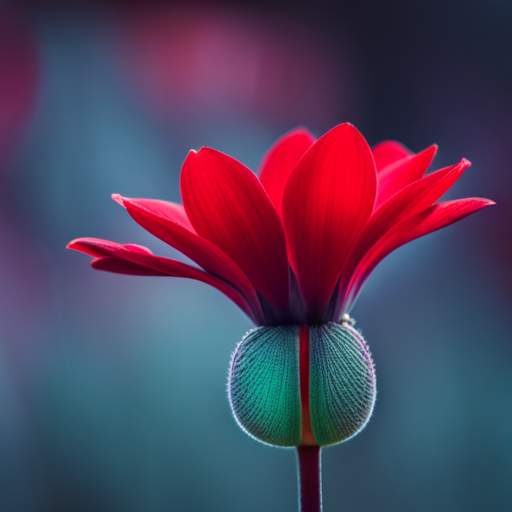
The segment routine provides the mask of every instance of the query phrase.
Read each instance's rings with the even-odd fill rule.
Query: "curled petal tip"
[[[432,145],[425,149],[424,152],[428,152],[433,154],[434,157],[437,153],[438,149],[438,145],[436,144],[432,144]]]
[[[202,147],[197,150],[195,149],[191,149],[188,153],[185,162],[198,162],[204,154],[205,153],[205,149],[210,149],[208,148]]]
[[[465,168],[467,168],[471,166],[472,164],[468,159],[464,158],[462,158],[460,164],[461,165]]]
[[[210,152],[214,152],[215,151],[210,148],[206,147],[202,147],[198,149],[200,150],[191,149],[187,155],[185,162],[189,163],[194,162],[194,165],[198,164],[201,162],[203,162],[205,157],[208,157],[208,153]]]
[[[191,150],[188,155],[187,158],[195,157],[197,162],[210,164],[212,157],[224,159],[227,158],[230,160],[235,160],[230,157],[224,153],[213,148],[206,146],[202,146],[198,151],[194,150]]]
[[[204,156],[206,156],[212,154],[218,154],[225,155],[225,154],[215,149],[211,148],[207,146],[202,146],[199,150],[198,152],[194,151],[199,157]]]
[[[125,202],[125,198],[124,198],[119,194],[115,193],[111,195],[111,198],[120,205],[124,207],[126,207]]]
[[[184,163],[191,161],[193,159],[197,158],[198,154],[198,151],[194,149],[190,149],[184,161]]]
[[[336,125],[332,128],[329,131],[329,132],[341,129],[342,128],[355,128],[355,127],[352,123],[348,122],[344,122]]]
[[[86,244],[92,240],[96,240],[97,239],[87,238],[76,238],[78,239],[74,239],[71,241],[66,245],[66,249],[76,250],[77,251],[82,252],[82,250],[85,241],[85,245]]]

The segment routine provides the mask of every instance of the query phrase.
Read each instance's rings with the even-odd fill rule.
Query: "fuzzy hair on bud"
[[[231,408],[238,424],[250,436],[264,443],[275,446],[291,447],[300,445],[302,438],[304,399],[301,395],[300,326],[280,326],[276,327],[259,327],[249,332],[238,345],[233,355],[229,372],[228,391]],[[364,428],[372,414],[376,396],[376,380],[373,362],[367,345],[361,334],[349,324],[330,323],[308,327],[309,359],[308,385],[309,417],[310,427],[317,445],[324,446],[342,442],[354,436]]]
[[[252,437],[264,443],[276,446],[289,447],[297,446],[301,440],[301,409],[299,379],[299,364],[298,327],[259,327],[249,332],[238,345],[233,355],[229,375],[228,389],[230,404],[235,418],[242,429]]]
[[[374,366],[368,346],[360,333],[349,324],[341,325],[331,322],[327,324],[310,328],[310,403],[311,425],[316,442],[320,446],[332,445],[345,441],[359,433],[367,424],[373,412],[376,396],[376,379]]]

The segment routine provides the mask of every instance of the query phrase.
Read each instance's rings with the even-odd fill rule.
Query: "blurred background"
[[[179,201],[179,169],[189,149],[210,146],[230,154],[256,171],[262,154],[278,136],[296,125],[306,125],[318,136],[339,122],[351,121],[372,145],[384,139],[398,139],[417,152],[436,142],[440,148],[433,167],[440,168],[467,156],[474,165],[449,194],[449,198],[477,196],[494,199],[499,205],[398,250],[378,266],[352,312],[372,349],[378,373],[378,400],[374,417],[364,432],[349,442],[323,451],[325,511],[505,512],[512,509],[512,177],[510,152],[512,136],[512,3],[500,1],[408,1],[226,2],[74,2],[0,3],[0,511],[5,512],[297,511],[294,450],[271,449],[242,434],[231,417],[226,394],[227,370],[232,350],[252,324],[226,297],[204,285],[179,279],[124,277],[90,270],[89,258],[63,249],[72,238],[89,236],[145,245],[161,255],[182,257],[142,230],[110,197],[110,193]]]

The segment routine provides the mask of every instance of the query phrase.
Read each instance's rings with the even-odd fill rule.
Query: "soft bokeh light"
[[[342,53],[329,44],[329,40],[304,25],[287,18],[262,11],[192,5],[189,9],[183,7],[138,9],[119,17],[116,44],[121,67],[125,70],[129,85],[138,91],[159,116],[192,118],[199,122],[209,117],[221,120],[233,110],[265,122],[325,126],[338,122],[332,108],[333,102],[344,106],[356,99],[354,90],[349,100],[348,84],[353,78],[353,70],[341,60]]]
[[[34,38],[23,18],[0,5],[0,161],[0,170],[4,167],[9,149],[18,137],[32,110],[36,94],[38,79],[38,59],[36,46]]]
[[[512,7],[506,3],[337,2],[253,4],[199,3],[126,7],[120,2],[94,7],[86,2],[73,8],[61,2],[20,2],[26,9],[15,12],[19,29],[1,28],[0,40],[13,36],[12,51],[0,44],[0,107],[0,145],[4,162],[0,187],[0,510],[8,512],[129,511],[296,511],[295,453],[257,444],[240,431],[231,416],[226,395],[227,367],[235,345],[252,325],[223,295],[200,284],[177,279],[116,276],[90,270],[87,257],[64,250],[67,241],[82,235],[146,245],[159,254],[181,257],[135,224],[109,194],[179,200],[179,169],[190,147],[211,146],[236,157],[254,170],[267,147],[284,131],[302,123],[319,135],[338,122],[350,121],[364,133],[372,145],[386,138],[399,139],[418,152],[434,142],[441,148],[433,166],[438,169],[466,156],[474,165],[450,193],[450,198],[476,196],[493,198],[499,205],[400,249],[378,266],[352,312],[373,352],[377,373],[378,397],[374,417],[365,431],[352,441],[324,451],[324,510],[448,512],[501,512],[512,508],[512,266],[512,208],[509,140],[512,136],[512,74],[510,66]]]

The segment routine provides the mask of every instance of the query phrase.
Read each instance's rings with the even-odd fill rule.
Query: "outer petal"
[[[470,162],[464,159],[459,164],[435,172],[409,185],[396,194],[376,210],[355,241],[348,257],[342,276],[339,289],[339,304],[345,303],[356,278],[356,269],[369,250],[383,238],[396,229],[404,229],[401,225],[429,207],[443,195],[457,180],[462,174],[466,168],[470,166]]]
[[[385,141],[374,146],[372,150],[377,170],[379,172],[388,165],[405,157],[413,155],[413,153],[401,143],[394,141]]]
[[[464,198],[466,199],[455,200],[433,205],[424,214],[424,218],[421,223],[417,223],[416,227],[408,233],[403,244],[448,226],[474,213],[487,207],[495,205],[495,202],[487,199],[479,198]]]
[[[313,145],[299,162],[289,179],[284,192],[282,210],[291,262],[296,274],[312,320],[318,320],[323,314],[340,274],[351,243],[372,213],[376,197],[377,179],[372,153],[366,141],[356,128],[347,123],[331,129]]]
[[[129,202],[143,202],[146,209],[159,216],[166,218],[188,230],[195,234],[195,232],[182,205],[175,203],[165,201],[148,199],[136,199],[126,198],[118,194],[112,194],[112,199],[128,210]]]
[[[164,201],[145,199],[135,199],[123,198],[116,194],[112,197],[127,209],[132,218],[140,225],[148,231],[184,254],[204,269],[209,273],[225,280],[239,290],[250,305],[252,309],[262,316],[261,306],[253,285],[235,262],[226,254],[212,243],[196,234],[182,206],[177,204]]]
[[[282,137],[272,146],[263,159],[260,172],[260,180],[279,213],[280,212],[283,192],[288,179],[297,163],[304,154],[315,141],[314,136],[304,128],[299,128],[290,132]]]
[[[152,255],[151,251],[143,247],[128,244],[124,245],[105,240],[90,238],[75,239],[66,247],[96,257],[92,264],[93,268],[119,273],[128,273],[134,275],[163,275],[188,278],[200,281],[216,288],[238,305],[254,322],[259,323],[263,320],[255,315],[240,292],[227,283],[199,269],[178,261]],[[111,260],[119,260],[117,265]]]
[[[487,199],[475,198],[456,200],[433,205],[417,215],[398,225],[378,241],[359,263],[353,276],[352,285],[341,311],[350,310],[367,278],[378,264],[389,254],[401,246],[418,238],[448,226],[482,209],[495,204],[494,202]]]
[[[256,289],[277,311],[286,312],[288,305],[288,267],[284,234],[278,213],[255,174],[235,159],[209,148],[202,148],[198,153],[190,152],[183,166],[181,177],[181,190],[185,209],[197,233],[219,247],[235,261],[251,281]]]
[[[116,257],[98,257],[91,262],[91,267],[98,270],[127,275],[144,276],[168,276],[168,274],[157,271]]]
[[[424,176],[434,157],[437,151],[437,146],[434,145],[415,155],[411,155],[389,164],[380,170],[378,174],[379,181],[377,202],[376,206],[377,208],[388,199],[405,187]]]

